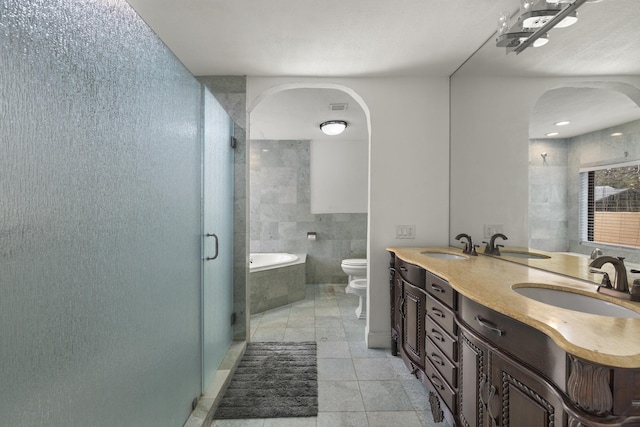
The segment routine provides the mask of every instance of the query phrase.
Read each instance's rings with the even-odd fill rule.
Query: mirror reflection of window
[[[640,247],[640,161],[625,164],[609,165],[582,171],[580,182],[581,188],[582,224],[581,231],[582,239],[587,241],[617,245],[621,246]]]

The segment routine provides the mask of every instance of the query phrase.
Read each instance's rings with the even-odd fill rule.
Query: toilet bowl
[[[368,281],[365,277],[365,279],[355,279],[350,282],[345,289],[345,292],[348,293],[354,294],[359,296],[359,304],[355,311],[357,318],[362,319],[366,318],[366,304],[367,293]]]
[[[363,259],[346,259],[342,260],[341,266],[343,271],[349,276],[348,283],[354,280],[359,279],[366,279],[367,275],[367,258]]]

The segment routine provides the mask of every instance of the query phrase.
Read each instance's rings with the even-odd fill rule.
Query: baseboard
[[[372,332],[367,329],[365,335],[366,340],[366,344],[368,348],[390,348],[391,336],[391,331]]]

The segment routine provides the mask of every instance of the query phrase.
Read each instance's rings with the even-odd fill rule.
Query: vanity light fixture
[[[566,121],[567,120],[563,121],[559,121],[554,124],[557,126],[564,126],[570,124],[570,121]]]
[[[577,9],[589,0],[521,0],[521,6],[517,13],[509,17],[506,13],[501,14],[499,18],[496,46],[506,48],[507,53],[512,52],[520,53],[530,46],[537,47],[543,46],[549,42],[548,32],[555,28],[565,28],[576,23],[578,19]]]
[[[320,124],[320,128],[322,132],[328,135],[332,136],[340,134],[345,130],[347,126],[347,122],[342,120],[329,120],[331,121],[326,121]]]

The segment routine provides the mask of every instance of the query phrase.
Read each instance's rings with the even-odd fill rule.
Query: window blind
[[[640,247],[640,162],[636,161],[581,169],[580,180],[580,235],[583,240],[626,246]]]

